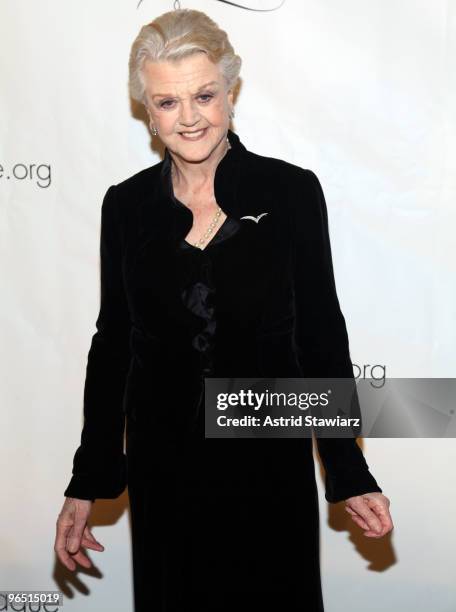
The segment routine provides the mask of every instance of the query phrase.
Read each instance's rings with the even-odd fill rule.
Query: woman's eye
[[[160,108],[171,108],[174,104],[175,100],[165,100],[160,103]],[[197,97],[204,103],[208,102],[214,97],[213,94],[203,94]]]

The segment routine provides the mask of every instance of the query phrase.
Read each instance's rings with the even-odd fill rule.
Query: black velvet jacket
[[[228,131],[231,148],[217,166],[214,185],[216,200],[230,218],[240,223],[229,252],[214,245],[198,252],[205,259],[209,248],[217,263],[216,294],[217,329],[212,368],[206,369],[192,341],[205,322],[184,307],[180,292],[181,283],[177,248],[193,224],[192,212],[173,196],[168,150],[164,160],[109,188],[103,201],[101,224],[101,305],[88,357],[84,394],[84,424],[80,445],[74,457],[72,478],[63,495],[84,499],[115,498],[127,487],[127,456],[124,452],[124,426],[127,419],[127,430],[150,431],[150,441],[184,430],[200,395],[203,376],[228,377],[353,377],[346,326],[336,293],[325,200],[319,180],[312,171],[275,158],[262,156],[247,150],[233,131]],[[382,490],[376,482],[355,439],[318,439],[318,448],[326,473],[326,500],[334,503],[354,495]],[[258,224],[240,217],[267,213]],[[298,441],[309,451],[311,439]],[[281,440],[282,445],[293,441]]]

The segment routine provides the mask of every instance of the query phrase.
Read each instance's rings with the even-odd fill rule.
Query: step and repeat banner
[[[95,568],[72,574],[57,563],[53,549],[56,519],[63,502],[82,425],[82,397],[87,354],[99,306],[99,239],[101,200],[108,187],[161,160],[160,142],[151,136],[144,111],[129,98],[127,85],[129,49],[141,26],[180,4],[162,0],[75,1],[64,0],[0,1],[0,121],[1,415],[0,590],[61,590],[67,611],[133,611],[128,490],[116,500],[96,500],[92,516],[93,533],[106,546],[103,553],[90,552]],[[233,128],[250,151],[288,161],[316,172],[325,193],[338,294],[347,325],[356,378],[382,384],[389,378],[452,378],[455,374],[456,263],[454,240],[456,190],[456,3],[446,0],[368,0],[247,0],[236,2],[197,0],[179,6],[204,11],[226,31],[243,62]],[[369,467],[390,500],[395,529],[383,540],[366,539],[342,506],[325,504],[322,466],[315,455],[321,517],[321,563],[326,612],[402,610],[406,612],[453,612],[456,608],[456,581],[454,561],[456,498],[453,471],[456,459],[454,437],[360,438]]]

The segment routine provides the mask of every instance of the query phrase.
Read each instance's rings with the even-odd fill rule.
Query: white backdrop
[[[132,111],[126,86],[129,48],[141,25],[173,7],[171,1],[133,0],[75,2],[56,0],[0,1],[1,94],[0,120],[1,350],[1,422],[0,589],[64,590],[66,611],[132,611],[131,557],[127,493],[114,502],[96,501],[93,518],[94,533],[106,547],[105,553],[90,553],[97,569],[71,574],[55,563],[53,545],[55,526],[82,427],[82,393],[87,354],[99,305],[98,249],[101,199],[107,187],[158,161],[147,127]],[[206,11],[227,33],[243,60],[242,83],[233,127],[247,147],[256,152],[284,159],[315,171],[325,190],[339,299],[348,325],[353,361],[370,376],[373,366],[384,366],[387,376],[446,377],[455,376],[455,284],[454,234],[456,183],[456,3],[449,0],[286,0],[279,10],[268,12],[247,11],[215,0],[182,2],[181,6]],[[391,536],[377,542],[365,538],[341,506],[326,505],[317,463],[321,509],[322,574],[326,612],[364,611],[449,612],[456,611],[455,540],[456,492],[454,486],[455,445],[453,440],[365,440],[362,444],[369,466],[390,500],[395,527]],[[269,8],[280,2],[244,0],[251,8]]]

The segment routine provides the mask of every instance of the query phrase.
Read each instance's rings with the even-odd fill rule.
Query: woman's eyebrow
[[[211,81],[202,85],[196,90],[195,94],[202,90],[210,85],[218,85],[218,82],[216,81]],[[154,94],[152,97],[152,98],[159,97],[176,97],[172,94]]]

